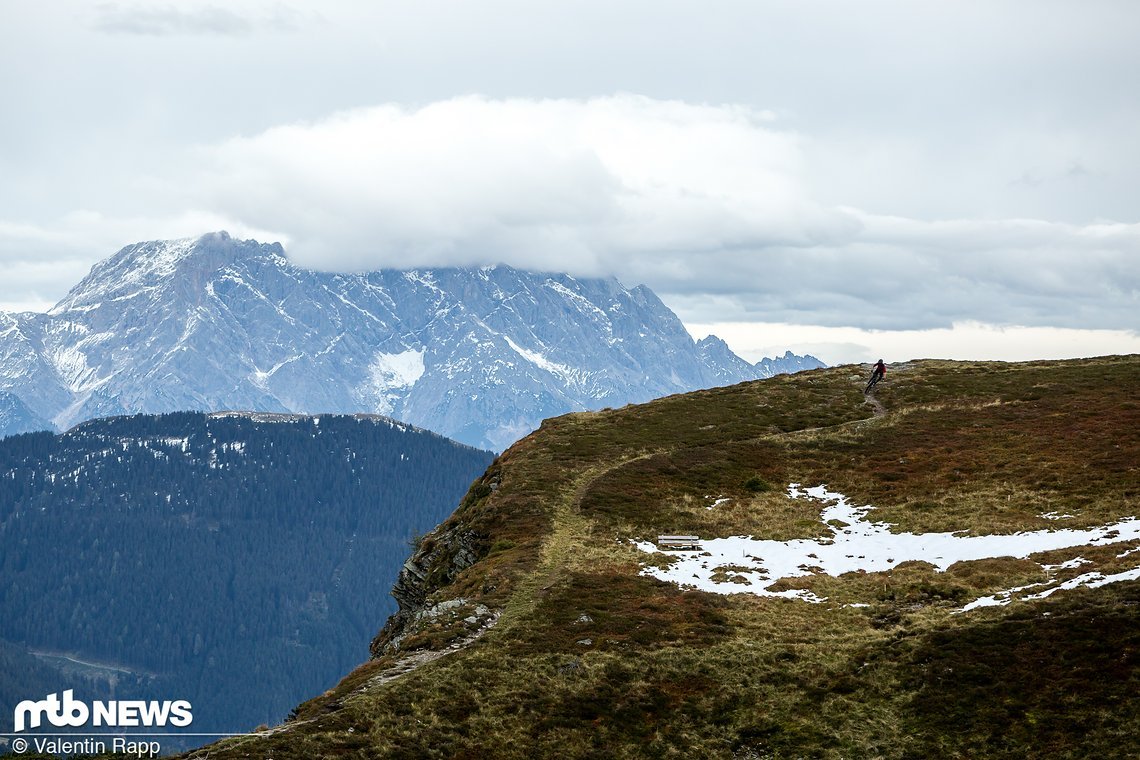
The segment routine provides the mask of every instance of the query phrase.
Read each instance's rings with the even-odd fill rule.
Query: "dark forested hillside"
[[[28,668],[25,649],[58,675],[56,687],[97,698],[189,699],[194,705],[194,731],[230,732],[281,719],[301,699],[326,688],[367,653],[369,639],[395,606],[388,593],[413,539],[447,516],[492,455],[382,417],[178,413],[105,419],[86,423],[64,434],[32,433],[0,440],[0,644],[8,654],[0,659],[5,694],[41,699],[50,681],[43,668]],[[0,726],[11,723],[12,705],[0,708]]]

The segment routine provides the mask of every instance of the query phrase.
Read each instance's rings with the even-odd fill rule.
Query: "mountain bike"
[[[864,391],[865,395],[869,393],[883,378],[885,374],[874,372],[869,382]]]

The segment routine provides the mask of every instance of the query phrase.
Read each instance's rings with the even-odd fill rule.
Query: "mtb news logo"
[[[39,701],[25,700],[17,705],[14,712],[14,732],[19,733],[29,728],[40,728],[45,718],[54,727],[83,727],[91,720],[92,726],[123,727],[147,727],[164,726],[184,727],[190,725],[193,719],[191,703],[185,700],[169,701],[143,701],[139,700],[95,701],[88,703],[73,698],[74,690],[65,690],[61,700],[56,692]]]

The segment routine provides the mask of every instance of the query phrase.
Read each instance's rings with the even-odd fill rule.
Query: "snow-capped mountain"
[[[550,415],[643,401],[673,393],[755,379],[769,373],[738,358],[713,335],[697,345],[676,316],[645,286],[627,289],[615,279],[576,279],[566,275],[520,271],[506,266],[340,274],[306,270],[290,264],[280,245],[238,240],[221,231],[195,239],[147,242],[128,246],[99,264],[48,314],[0,314],[0,387],[26,408],[28,419],[47,420],[61,430],[90,418],[126,413],[234,409],[307,413],[366,412],[389,415],[483,448],[502,449]]]
[[[750,364],[735,354],[723,340],[713,334],[697,342],[698,350],[705,364],[713,370],[722,381],[718,384],[729,384],[738,382],[742,379],[768,378],[781,374],[790,374],[807,370],[823,368],[827,365],[810,354],[801,356],[788,351],[781,357],[771,358],[765,357],[754,364]]]
[[[763,358],[754,365],[758,377],[766,378],[781,374],[791,374],[802,371],[827,367],[824,363],[810,354],[801,356],[794,354],[790,351],[786,351],[784,355],[776,358]]]

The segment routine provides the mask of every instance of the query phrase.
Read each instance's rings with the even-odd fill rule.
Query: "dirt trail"
[[[871,392],[864,394],[865,402],[871,405],[875,417],[880,417],[886,415],[886,410],[882,403],[875,397],[873,389]]]

